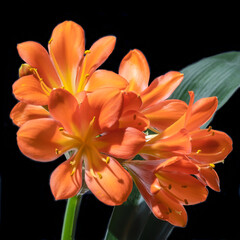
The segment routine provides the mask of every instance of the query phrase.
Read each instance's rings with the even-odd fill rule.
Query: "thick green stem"
[[[78,195],[68,199],[66,208],[65,213],[62,231],[61,240],[74,240],[75,234],[76,224],[78,216],[79,209],[82,195]]]

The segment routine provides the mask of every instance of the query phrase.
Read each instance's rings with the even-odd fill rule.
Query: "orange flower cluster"
[[[118,74],[107,70],[97,70],[113,51],[116,39],[114,36],[106,36],[95,42],[89,50],[85,50],[84,30],[77,24],[71,21],[65,21],[54,29],[48,45],[48,51],[38,43],[29,41],[19,44],[17,48],[20,56],[24,61],[19,71],[20,78],[13,84],[13,93],[19,101],[11,112],[10,116],[15,124],[20,127],[17,133],[17,143],[22,153],[33,160],[44,162],[55,160],[65,153],[70,153],[71,157],[59,165],[52,174],[50,180],[50,186],[55,199],[66,199],[77,195],[81,190],[84,182],[96,197],[105,204],[112,205],[121,205],[128,197],[132,189],[133,180],[150,208],[156,217],[168,221],[175,226],[186,226],[187,216],[184,206],[194,204],[205,201],[208,195],[207,186],[219,192],[219,179],[214,167],[216,163],[223,162],[232,149],[232,142],[229,136],[223,132],[213,130],[210,126],[207,130],[199,128],[210,119],[216,110],[218,102],[216,97],[203,98],[194,103],[194,93],[189,91],[190,99],[188,104],[179,100],[166,100],[180,84],[183,78],[183,73],[171,71],[155,79],[148,85],[150,74],[148,63],[142,52],[136,49],[129,52],[121,61]]]

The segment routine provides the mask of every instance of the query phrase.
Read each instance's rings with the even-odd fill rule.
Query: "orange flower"
[[[23,64],[19,71],[20,75],[20,79],[13,84],[13,92],[17,99],[26,103],[37,105],[47,105],[49,96],[52,90],[56,88],[63,88],[75,95],[82,91],[96,69],[106,60],[113,50],[116,39],[114,36],[107,36],[100,39],[94,43],[90,49],[85,51],[85,46],[84,31],[81,26],[71,21],[66,21],[56,26],[53,32],[48,45],[49,53],[39,43],[30,41],[18,44],[17,48],[20,56],[27,64]],[[126,88],[126,81],[121,79],[122,80],[119,87]],[[111,82],[109,82],[109,86],[111,86]]]
[[[184,227],[187,222],[187,214],[183,206],[184,205],[189,205],[199,203],[205,201],[208,194],[208,192],[204,184],[203,184],[191,175],[198,174],[198,169],[196,165],[180,157],[172,157],[172,158],[160,160],[148,161],[140,160],[142,161],[135,160],[129,161],[124,163],[134,180],[141,194],[152,211],[157,218],[165,220],[176,226]]]
[[[194,93],[189,91],[190,99],[188,109],[184,115],[164,131],[158,134],[150,136],[148,141],[140,152],[148,156],[148,159],[151,159],[168,156],[167,157],[178,155],[186,156],[188,160],[198,165],[199,169],[199,176],[202,181],[215,190],[219,191],[219,180],[217,174],[213,169],[215,163],[223,162],[226,157],[232,150],[232,140],[226,133],[214,130],[210,127],[207,129],[201,129],[199,128],[210,119],[216,110],[218,102],[216,97],[203,98],[194,103]]]
[[[123,77],[127,80],[129,84],[125,91],[132,91],[140,95],[142,100],[141,113],[143,113],[150,121],[151,126],[160,130],[163,130],[172,124],[186,112],[187,106],[185,102],[178,100],[165,100],[170,96],[183,80],[183,74],[175,71],[171,71],[165,74],[154,79],[148,87],[150,72],[149,67],[146,59],[144,55],[140,50],[134,49],[127,54],[123,59],[120,65],[119,70],[119,75]]]
[[[88,187],[99,200],[109,205],[119,205],[126,201],[132,189],[132,181],[130,176],[115,158],[126,159],[130,158],[136,155],[145,142],[145,138],[144,133],[132,127],[122,128],[118,128],[118,122],[124,103],[121,91],[112,88],[98,89],[91,94],[83,96],[81,103],[79,104],[75,97],[67,91],[63,89],[57,89],[52,91],[49,97],[49,103],[48,107],[51,118],[48,117],[30,120],[24,123],[20,128],[17,134],[17,139],[18,145],[23,154],[35,160],[44,162],[54,160],[66,152],[71,150],[73,153],[71,157],[57,167],[51,176],[50,184],[53,194],[56,199],[63,199],[72,197],[80,191],[82,184],[82,172],[84,166],[85,172],[85,180]]]

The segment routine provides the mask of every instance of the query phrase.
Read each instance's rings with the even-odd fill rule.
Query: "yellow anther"
[[[53,38],[51,38],[48,43],[49,44],[51,44],[53,40]]]
[[[103,178],[101,173],[97,173],[99,178],[102,179]]]
[[[92,52],[89,50],[85,50],[84,54],[86,55]]]
[[[209,126],[208,128],[208,132],[210,132],[212,130],[212,126]]]
[[[87,73],[86,75],[85,73],[85,79],[91,75]]]
[[[72,166],[76,164],[76,161],[74,160],[72,161],[70,161],[70,165],[72,165]]]
[[[59,149],[56,148],[55,151],[55,152],[58,156],[60,153]]]
[[[211,163],[208,165],[212,168],[215,168],[215,164]]]
[[[102,158],[102,160],[108,164],[109,164],[110,161],[110,157],[108,155],[106,158]]]
[[[198,154],[202,152],[203,151],[199,149],[199,151],[198,149],[196,153]]]
[[[63,127],[58,127],[60,128],[57,130],[62,131],[65,129]]]
[[[71,176],[73,176],[76,171],[76,166],[74,166],[72,172],[71,171]]]

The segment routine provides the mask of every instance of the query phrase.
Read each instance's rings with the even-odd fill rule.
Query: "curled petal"
[[[60,126],[58,122],[52,119],[48,118],[38,119],[28,121],[24,124],[20,128],[17,133],[17,141],[19,148],[23,154],[32,159],[38,161],[50,161],[54,160],[60,156],[56,152],[56,148],[60,152],[63,148],[63,147],[68,145],[68,139],[61,134],[59,130]]]
[[[143,102],[142,109],[144,109],[152,105],[164,100],[168,98],[178,86],[181,82],[183,79],[183,73],[171,71],[155,79],[146,90],[141,93],[141,97]]]
[[[79,162],[78,166],[75,171],[72,175],[73,168],[71,164],[72,161],[74,161],[75,155],[73,155],[73,156],[58,166],[53,172],[50,179],[50,186],[53,194],[56,200],[65,199],[66,199],[70,198],[74,196],[80,191],[82,184],[82,164],[80,163]]]
[[[213,163],[222,162],[232,150],[232,141],[231,139],[226,133],[214,130],[209,129],[205,129],[196,131],[192,133],[191,132],[192,152],[189,156],[194,160],[199,163],[204,164],[208,164]]]
[[[41,86],[39,81],[32,75],[30,75],[22,77],[15,82],[12,87],[13,89],[13,93],[17,99],[23,102],[35,105],[42,105],[40,106],[47,105],[48,103],[48,96],[43,90]]]
[[[20,127],[21,126],[26,122],[30,120],[42,118],[50,118],[50,114],[49,113],[46,109],[41,106],[39,106],[28,104],[22,102],[18,102],[14,107],[11,112],[10,115],[10,117],[14,123],[15,124]]]
[[[120,64],[119,70],[119,74],[125,78],[129,83],[129,85],[127,89],[129,91],[134,91],[134,92],[139,94],[143,91],[148,87],[148,84],[150,73],[149,67],[146,59],[142,52],[136,49],[135,49],[131,51],[125,56]]]
[[[101,159],[94,157],[95,163],[90,166],[87,162],[86,165],[85,179],[88,187],[99,200],[106,204],[111,206],[120,205],[127,200],[128,197],[131,192],[132,188],[132,181],[131,177],[127,171],[121,166],[119,162],[112,158],[109,158],[108,163],[107,163]],[[88,161],[89,162],[89,158]]]

